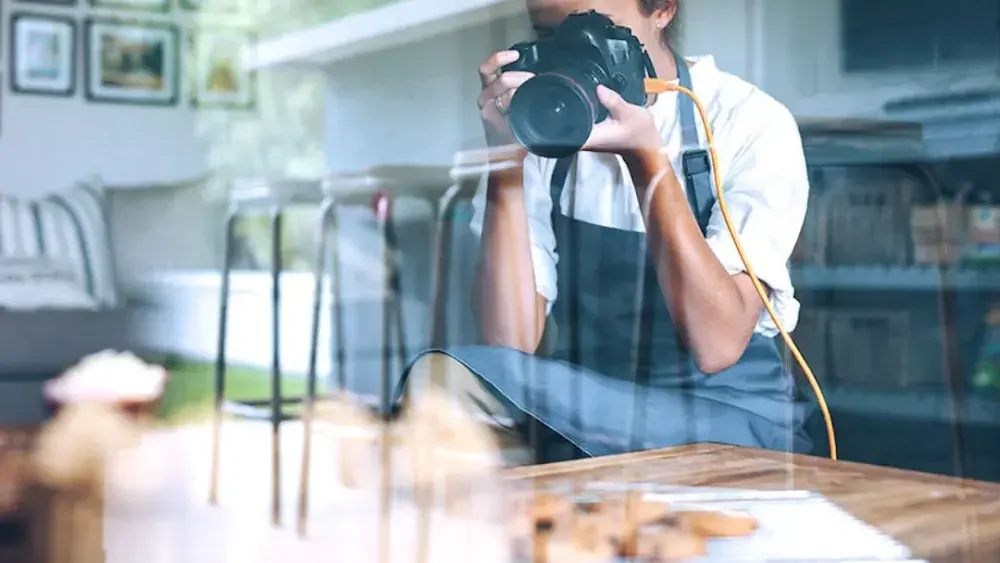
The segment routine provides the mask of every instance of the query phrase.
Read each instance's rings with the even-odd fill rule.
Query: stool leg
[[[271,212],[272,249],[271,247],[272,315],[271,405],[272,447],[272,520],[275,527],[280,525],[281,474],[280,469],[280,426],[283,419],[281,385],[280,340],[281,302],[280,279],[282,267],[282,209],[276,208]]]
[[[454,184],[441,198],[435,218],[434,253],[434,265],[432,285],[431,332],[430,344],[431,348],[439,348],[445,346],[446,336],[446,319],[447,309],[445,300],[447,291],[447,277],[450,254],[448,246],[451,242],[453,226],[451,221],[451,217],[458,202],[463,189],[460,184]]]
[[[392,266],[388,281],[389,293],[388,297],[391,305],[391,312],[395,321],[397,350],[400,369],[404,369],[408,360],[405,332],[405,328],[401,279],[401,272],[398,262],[394,257],[398,256],[398,239],[395,232],[395,228],[390,219],[386,226],[386,242],[392,250],[391,259]],[[390,393],[389,402],[392,398]],[[389,404],[390,410],[393,405]]]
[[[333,346],[334,350],[336,389],[341,394],[347,394],[346,350],[347,349],[344,325],[341,266],[339,259],[339,220],[336,213],[336,207],[332,207],[329,217],[330,260],[331,280],[331,314],[333,325]]]
[[[221,426],[224,402],[226,359],[226,348],[228,317],[228,301],[230,286],[230,276],[232,267],[235,227],[238,216],[235,211],[230,211],[225,223],[223,266],[221,272],[221,284],[217,339],[217,349],[214,378],[215,390],[213,406],[213,423],[209,502],[214,505],[218,503],[221,439]]]
[[[417,563],[429,563],[430,557],[431,510],[434,504],[436,489],[434,469],[432,465],[434,460],[434,439],[425,422],[410,425],[408,439],[409,452],[413,474],[413,483],[414,499],[417,510],[417,541],[415,558]],[[412,388],[408,388],[407,394],[412,393]],[[412,411],[408,416],[413,416]]]
[[[316,243],[317,249],[314,277],[314,293],[312,307],[312,324],[310,334],[310,348],[307,381],[307,393],[303,406],[302,418],[303,424],[303,444],[301,466],[299,498],[298,531],[300,536],[306,536],[306,523],[308,511],[308,492],[311,473],[310,469],[311,459],[312,426],[314,418],[317,382],[317,365],[320,319],[322,308],[323,280],[326,270],[326,229],[328,217],[333,207],[333,200],[326,200],[321,207],[319,213]]]
[[[391,201],[384,193],[376,196],[375,207],[383,248],[383,263],[384,291],[382,303],[382,358],[380,386],[378,447],[380,463],[379,510],[379,563],[389,563],[390,532],[389,519],[391,507],[390,489],[391,469],[391,453],[388,418],[391,407],[391,396],[389,387],[392,358],[391,340],[392,306],[390,301],[392,292],[392,278],[394,274],[394,251],[387,235],[390,228],[391,214]]]
[[[462,184],[454,184],[441,198],[436,218],[433,294],[431,337],[431,348],[443,348],[446,343],[446,322],[447,308],[446,304],[447,278],[450,259],[450,250],[449,245],[452,239],[453,225],[451,219],[463,189]],[[454,513],[457,506],[455,485],[446,474],[442,485],[443,503],[449,513]],[[450,382],[444,381],[443,383],[446,387]]]
[[[331,343],[334,354],[334,372],[335,383],[334,387],[337,400],[346,400],[347,390],[346,351],[346,336],[344,328],[344,316],[342,292],[341,266],[339,260],[339,223],[336,202],[332,202],[327,219],[328,227],[326,238],[330,249],[331,303],[331,312],[332,332]],[[347,488],[354,488],[357,484],[351,462],[348,456],[349,450],[346,446],[349,438],[343,435],[338,441],[339,454],[338,459],[340,482]]]

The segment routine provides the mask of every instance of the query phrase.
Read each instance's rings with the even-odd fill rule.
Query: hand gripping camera
[[[583,12],[567,16],[551,37],[532,42],[519,43],[512,46],[520,55],[517,61],[503,67],[503,71],[526,71],[536,75],[517,89],[507,111],[508,122],[517,141],[532,153],[545,158],[561,158],[571,156],[581,149],[589,137],[594,125],[608,118],[608,112],[597,98],[596,89],[599,84],[615,91],[631,104],[645,106],[647,99],[644,82],[646,76],[655,77],[651,62],[641,43],[628,28],[615,25],[610,18],[595,11]]]

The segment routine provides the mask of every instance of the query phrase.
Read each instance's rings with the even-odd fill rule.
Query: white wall
[[[83,178],[98,175],[111,184],[138,185],[150,182],[167,182],[192,178],[205,171],[204,147],[194,136],[194,113],[187,101],[187,91],[182,83],[180,103],[172,107],[150,107],[95,103],[85,100],[83,90],[83,21],[88,16],[124,16],[145,20],[169,20],[185,24],[191,17],[175,8],[167,15],[93,9],[87,0],[80,0],[75,7],[59,7],[2,0],[0,13],[3,47],[0,51],[0,89],[0,192],[35,195],[63,188]],[[19,12],[52,14],[72,17],[77,23],[76,92],[70,99],[12,93],[10,87],[10,15]],[[181,48],[186,44],[185,25],[181,26]]]
[[[520,17],[491,23],[441,35],[424,41],[338,63],[328,69],[327,164],[334,171],[357,170],[371,165],[393,163],[449,165],[456,150],[481,144],[482,131],[478,122],[475,102],[479,88],[476,70],[478,63],[492,52],[495,45],[505,45],[526,37],[529,29],[526,18]]]

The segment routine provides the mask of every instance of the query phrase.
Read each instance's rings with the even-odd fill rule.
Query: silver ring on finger
[[[498,96],[498,97],[494,99],[495,105],[496,108],[501,115],[506,115],[506,109],[503,104],[502,100],[502,96]]]

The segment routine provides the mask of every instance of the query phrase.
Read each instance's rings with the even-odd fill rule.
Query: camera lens
[[[518,142],[531,152],[544,158],[560,158],[573,155],[583,147],[589,137],[595,121],[597,108],[596,92],[589,95],[584,86],[588,81],[574,79],[573,74],[554,72],[537,75],[523,84],[517,91],[511,101],[507,116],[512,131]]]

